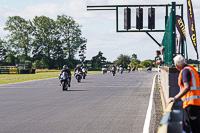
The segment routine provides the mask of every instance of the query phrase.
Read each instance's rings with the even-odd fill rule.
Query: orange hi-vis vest
[[[190,91],[189,91],[181,98],[183,102],[183,108],[188,107],[186,106],[191,105],[200,106],[200,86],[199,75],[198,73],[193,66],[185,66],[187,67],[183,67],[189,70],[191,74],[190,89]],[[183,88],[184,90],[184,86],[181,82],[182,74],[182,70],[181,70],[179,75],[178,84],[180,88],[180,92]]]

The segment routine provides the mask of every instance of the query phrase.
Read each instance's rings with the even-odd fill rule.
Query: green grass
[[[44,79],[58,77],[60,72],[38,72],[40,73],[32,74],[0,74],[0,84],[4,84],[13,83],[27,81],[33,80]],[[101,71],[88,71],[88,74],[101,73]],[[74,74],[72,71],[72,75]]]

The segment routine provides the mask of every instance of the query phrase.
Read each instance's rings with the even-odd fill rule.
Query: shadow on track
[[[89,91],[87,90],[68,90],[65,92],[70,91]]]

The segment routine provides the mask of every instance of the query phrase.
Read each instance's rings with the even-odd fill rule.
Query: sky
[[[103,54],[103,56],[107,58],[107,61],[112,61],[116,60],[119,55],[122,54],[131,56],[132,54],[136,54],[139,60],[154,59],[155,55],[155,51],[159,49],[159,46],[145,33],[122,33],[116,32],[116,15],[115,11],[87,11],[87,6],[92,5],[138,5],[143,4],[147,5],[158,4],[171,4],[171,0],[1,0],[0,7],[0,38],[3,39],[9,32],[2,30],[5,26],[6,21],[9,16],[13,16],[17,15],[28,20],[32,20],[36,16],[46,16],[56,20],[57,16],[64,14],[72,17],[78,24],[82,26],[82,37],[85,37],[87,40],[87,44],[86,59],[89,60],[94,56],[98,54],[100,50]],[[192,59],[196,59],[196,54],[191,41],[188,30],[186,0],[174,0],[172,1],[178,4],[184,4],[184,19],[186,27],[187,42],[188,48],[188,56]],[[197,0],[192,0],[194,10],[196,27],[197,37],[197,45],[199,50],[200,40],[200,6]],[[155,9],[156,11],[156,29],[164,29],[164,24],[165,8],[160,7]],[[155,33],[150,33],[160,44],[163,38],[164,32],[157,32]],[[119,8],[119,29],[123,31],[123,8]],[[135,8],[131,8],[132,19],[131,22],[132,26],[135,26]],[[144,8],[144,26],[147,26],[147,8]],[[177,14],[180,14],[180,10],[181,9],[177,8]],[[78,53],[76,56],[78,60]]]

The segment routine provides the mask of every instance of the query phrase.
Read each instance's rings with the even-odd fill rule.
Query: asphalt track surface
[[[26,82],[3,85],[0,86],[0,133],[142,133],[150,96],[152,86],[153,78],[156,72],[135,72],[129,73],[125,72],[122,74],[117,73],[117,75],[113,77],[110,73],[104,74],[96,74],[88,75],[85,80],[83,80],[78,84],[73,76],[72,79],[72,84],[68,91],[62,91],[57,78],[41,80]]]

